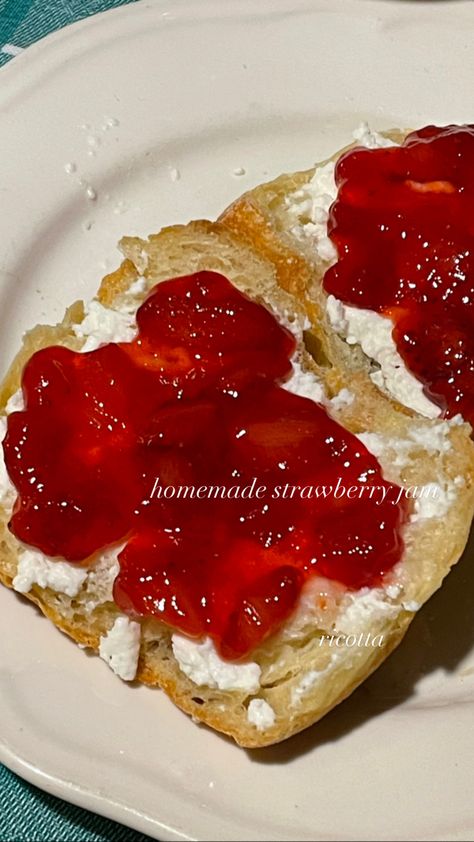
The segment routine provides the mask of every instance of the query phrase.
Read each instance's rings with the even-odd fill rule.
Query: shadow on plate
[[[362,686],[318,723],[287,741],[275,746],[249,751],[248,755],[252,761],[264,764],[288,763],[300,756],[325,744],[337,741],[372,718],[398,706],[416,694],[417,683],[422,677],[439,669],[444,670],[448,674],[453,672],[474,647],[473,597],[474,589],[474,530],[473,526],[466,549],[461,559],[446,579],[444,585],[431,599],[414,619],[401,645]]]

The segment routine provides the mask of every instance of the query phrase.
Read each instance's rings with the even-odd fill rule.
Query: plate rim
[[[17,776],[46,793],[68,803],[109,820],[123,825],[136,832],[141,833],[153,839],[158,839],[164,842],[196,842],[196,838],[180,832],[160,820],[148,818],[145,814],[110,798],[105,798],[93,791],[50,774],[19,755],[8,747],[2,736],[0,736],[0,763]]]

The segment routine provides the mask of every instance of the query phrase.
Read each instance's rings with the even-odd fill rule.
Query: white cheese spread
[[[123,312],[105,307],[95,299],[85,305],[85,317],[81,323],[73,326],[74,333],[80,338],[85,338],[85,342],[81,349],[82,352],[92,351],[104,344],[112,342],[129,342],[135,338],[137,331],[135,313]]]
[[[140,646],[141,628],[140,624],[130,620],[125,616],[119,616],[106,635],[100,638],[99,655],[109,666],[113,672],[125,681],[131,681],[135,679],[137,671]]]
[[[371,373],[370,378],[379,388],[400,403],[429,418],[437,418],[441,413],[440,408],[426,397],[423,390],[423,384],[407,370],[392,337],[393,324],[391,320],[371,310],[347,306],[331,295],[327,298],[327,311],[330,322],[335,331],[345,338],[349,345],[359,344],[366,355],[379,364],[381,370]]]
[[[273,726],[276,718],[273,708],[264,699],[254,699],[250,701],[247,712],[247,716],[249,723],[254,725],[258,731],[264,731]]]
[[[39,550],[31,548],[26,548],[19,553],[17,572],[13,582],[13,588],[20,593],[28,593],[35,583],[43,588],[49,588],[54,591],[65,594],[72,598],[78,594],[88,575],[88,570],[78,565],[74,565],[64,561],[51,560]]]
[[[321,403],[324,401],[325,397],[324,389],[315,373],[309,370],[304,371],[299,361],[293,360],[293,372],[289,380],[282,384],[282,387],[288,391],[301,397],[307,398],[316,402]]]
[[[217,653],[212,641],[209,637],[203,641],[196,641],[176,633],[172,638],[172,646],[174,655],[182,672],[198,686],[204,686],[229,691],[243,691],[247,693],[254,693],[259,689],[261,670],[258,664],[252,662],[246,663],[234,663],[222,660]]]
[[[421,383],[407,370],[392,338],[392,321],[375,312],[345,305],[333,296],[329,296],[327,309],[332,328],[351,344],[359,344],[366,355],[378,363],[381,369],[371,375],[373,382],[381,389],[404,405],[429,418],[440,416],[440,409],[425,396]],[[309,182],[286,199],[286,207],[292,234],[299,240],[309,238],[321,260],[328,264],[335,263],[338,254],[327,234],[328,211],[338,195],[335,180],[335,165],[332,161],[317,167]],[[369,128],[366,122],[353,132],[354,141],[367,148],[372,149],[398,145]]]

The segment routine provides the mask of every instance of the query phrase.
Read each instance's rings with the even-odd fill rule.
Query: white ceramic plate
[[[472,120],[474,5],[470,2],[384,2],[380,0],[268,0],[233,2],[172,0],[139,3],[73,26],[36,45],[0,72],[0,350],[3,369],[17,347],[23,330],[36,322],[59,318],[67,302],[93,293],[102,274],[120,260],[114,245],[122,233],[146,234],[168,223],[216,214],[243,190],[284,170],[306,167],[344,143],[362,118],[379,128]],[[43,789],[162,839],[339,839],[471,839],[474,831],[472,792],[474,681],[472,598],[474,575],[467,556],[415,623],[402,649],[351,699],[314,728],[280,747],[248,754],[185,718],[159,691],[122,685],[99,659],[89,658],[11,592],[0,592],[1,761]],[[95,201],[86,196],[87,186],[98,195]]]

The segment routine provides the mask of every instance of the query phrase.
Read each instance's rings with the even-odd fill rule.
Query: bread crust
[[[172,651],[170,630],[154,619],[144,618],[137,681],[162,688],[177,706],[197,720],[233,738],[239,745],[249,748],[266,746],[285,739],[312,724],[351,693],[384,660],[402,639],[415,613],[403,606],[401,596],[374,618],[366,630],[383,637],[383,647],[347,649],[335,655],[324,635],[333,626],[306,622],[294,638],[284,629],[251,655],[262,669],[261,690],[255,694],[198,687],[181,671]],[[313,324],[308,336],[321,343],[318,302],[311,299],[318,280],[316,267],[294,251],[268,222],[269,218],[259,190],[237,203],[223,218],[223,223],[198,222],[167,228],[146,240],[125,237],[120,244],[125,258],[119,269],[103,279],[97,298],[107,307],[117,306],[141,272],[147,289],[164,279],[206,269],[221,271],[242,290],[280,310],[293,311],[300,326],[308,316]],[[419,450],[406,470],[396,468],[388,452],[385,470],[388,478],[420,485],[432,478],[434,467],[448,480],[460,475],[465,479],[456,506],[452,506],[443,523],[408,524],[405,557],[396,574],[403,587],[404,601],[424,603],[436,589],[465,546],[474,507],[474,454],[467,424],[449,430],[451,449],[436,457]],[[306,364],[318,372],[330,395],[349,384],[356,397],[352,405],[334,413],[339,422],[355,433],[369,429],[382,435],[405,436],[414,416],[381,396],[372,385],[364,368],[345,367],[333,352],[330,336],[324,347],[324,365],[306,356]],[[100,639],[112,626],[120,612],[110,600],[87,613],[84,593],[73,599],[35,585],[26,596],[61,630],[79,643],[98,651]],[[78,349],[82,344],[71,328],[83,318],[83,306],[78,302],[68,310],[62,323],[54,328],[36,328],[28,334],[1,387],[0,401],[3,410],[9,397],[19,388],[22,368],[34,351],[54,343]],[[3,510],[0,527],[0,581],[12,588],[20,546],[7,527],[9,512]],[[276,713],[275,725],[262,732],[248,721],[247,710],[251,698],[265,699]],[[302,681],[310,672],[316,678],[304,694],[297,695]],[[341,595],[336,614],[342,610],[346,596]]]

